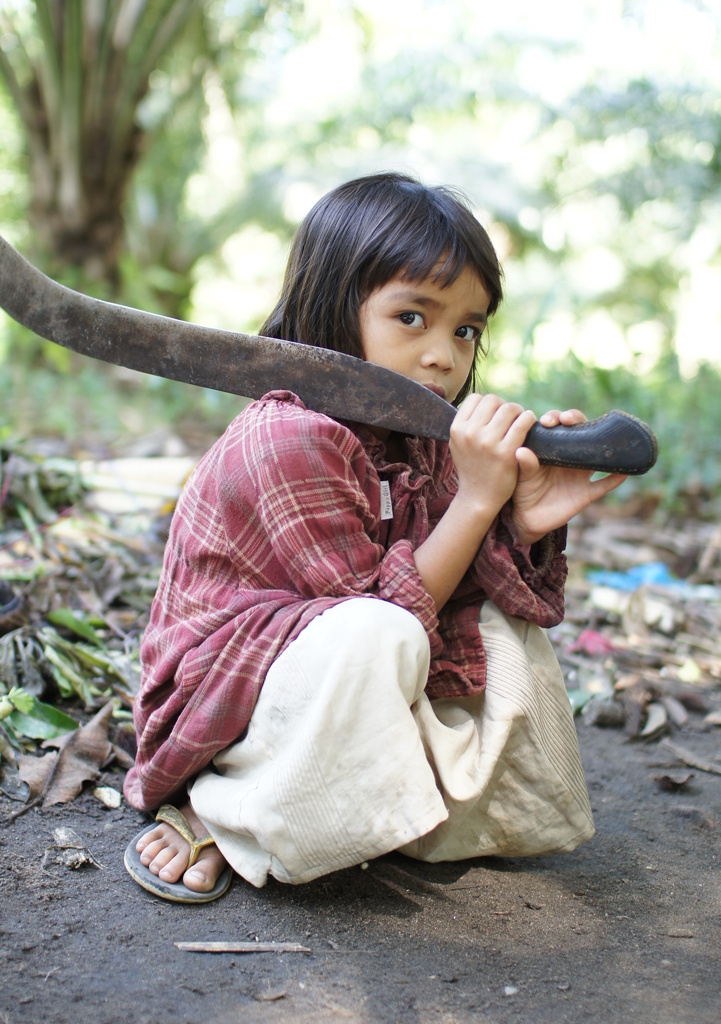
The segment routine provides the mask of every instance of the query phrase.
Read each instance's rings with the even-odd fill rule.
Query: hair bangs
[[[397,275],[414,282],[430,279],[445,287],[453,284],[466,268],[472,269],[484,283],[490,295],[489,315],[494,313],[501,301],[500,270],[495,252],[485,231],[476,219],[462,196],[447,188],[426,189],[413,182],[404,196],[405,201],[398,204],[375,240],[374,251],[362,275],[362,289],[364,297]]]

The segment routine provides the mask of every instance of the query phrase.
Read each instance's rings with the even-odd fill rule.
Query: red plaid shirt
[[[359,424],[346,425],[309,410],[292,393],[276,391],[247,407],[200,462],[183,491],[173,518],[160,581],[141,649],[143,679],[135,704],[138,751],[135,768],[128,773],[124,792],[133,806],[148,810],[171,798],[222,749],[238,739],[246,728],[269,666],[314,617],[337,602],[361,595],[390,601],[411,611],[427,629],[432,659],[426,691],[431,698],[479,693],[485,682],[485,657],[478,629],[479,606],[488,596],[506,613],[549,627],[563,618],[565,528],[529,550],[514,543],[510,506],[504,508],[488,533],[472,566],[439,616],[418,575],[412,554],[442,517],[456,491],[457,479],[447,443],[413,437],[405,438],[407,463],[387,462],[384,444]],[[393,518],[381,519],[381,480],[389,484]]]

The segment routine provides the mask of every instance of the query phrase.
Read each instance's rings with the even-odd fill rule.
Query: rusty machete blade
[[[256,400],[271,390],[285,389],[297,394],[307,407],[336,418],[405,433],[447,441],[456,409],[426,388],[397,373],[348,355],[302,344],[210,328],[149,313],[88,297],[61,285],[42,274],[0,236],[0,305],[11,317],[40,336],[76,352],[135,370]],[[646,473],[656,461],[658,445],[649,426],[624,412],[614,411],[596,420],[571,427],[544,428],[534,423],[524,442],[544,463],[581,469],[636,474]]]
[[[427,389],[401,375],[348,355],[302,344],[210,328],[91,298],[65,287],[43,275],[0,236],[0,304],[11,317],[40,336],[83,355],[139,371],[253,399],[279,388],[292,391],[310,408],[336,418],[447,441],[455,408]]]

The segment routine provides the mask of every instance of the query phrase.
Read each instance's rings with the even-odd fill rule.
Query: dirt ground
[[[661,744],[629,742],[619,730],[597,728],[579,720],[579,736],[597,828],[597,836],[570,855],[533,859],[487,859],[428,867],[394,854],[298,888],[272,884],[258,891],[237,878],[228,894],[214,904],[192,907],[165,903],[139,888],[124,871],[123,850],[146,819],[128,806],[109,811],[89,792],[72,803],[6,820],[19,805],[0,796],[0,1021],[4,1024],[112,1024],[129,1019],[140,1024],[235,1024],[342,1021],[375,1024],[480,1024],[584,1022],[658,1024],[716,1024],[721,1018],[721,901],[719,891],[721,848],[721,775],[698,771],[682,792],[664,791],[654,780],[675,762]],[[185,940],[300,942],[309,952],[217,954],[180,951],[174,944]],[[101,867],[68,868],[58,860],[52,831],[61,825],[75,829]],[[704,730],[699,719],[684,727],[683,744],[708,759],[719,756],[719,732]],[[119,787],[121,775],[110,773],[104,781]]]

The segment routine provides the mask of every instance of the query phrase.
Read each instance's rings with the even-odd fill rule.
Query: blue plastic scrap
[[[651,562],[633,567],[625,572],[599,570],[588,573],[588,578],[591,582],[616,589],[631,592],[644,585],[669,586],[680,582],[673,577],[665,563],[661,562]]]
[[[693,598],[712,601],[721,599],[721,588],[710,585],[694,585],[673,576],[664,562],[648,562],[631,568],[625,572],[598,570],[588,572],[587,577],[589,581],[595,584],[627,592],[633,592],[644,586],[665,589],[670,595],[687,599]]]

